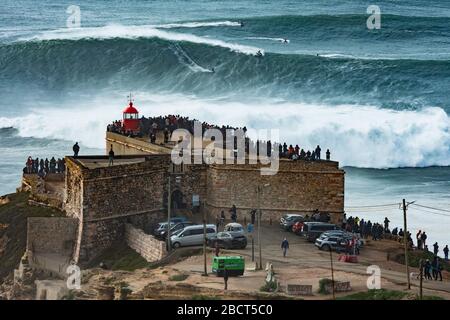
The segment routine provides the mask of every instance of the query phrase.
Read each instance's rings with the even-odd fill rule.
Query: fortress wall
[[[168,155],[162,155],[160,156],[149,156],[145,162],[93,169],[88,171],[83,177],[83,185],[84,201],[83,199],[84,213],[83,215],[85,220],[97,219],[114,216],[120,216],[140,213],[156,209],[161,209],[163,206],[163,186],[168,168],[170,159]]]
[[[82,193],[83,197],[82,208],[78,208],[78,212],[82,212],[81,233],[79,240],[79,249],[78,258],[81,262],[90,260],[102,251],[112,245],[114,241],[125,238],[125,223],[130,223],[142,229],[150,230],[153,225],[162,219],[164,183],[168,168],[170,159],[169,155],[149,155],[144,162],[82,170]]]
[[[112,144],[115,155],[135,155],[158,154],[162,154],[169,153],[170,149],[165,147],[149,143],[148,141],[142,141],[138,139],[134,138],[130,138],[116,133],[110,132],[106,132],[106,154],[108,154]]]
[[[34,253],[59,254],[63,256],[70,256],[73,250],[76,237],[76,231],[78,226],[78,222],[76,219],[63,217],[29,217],[27,221],[27,250],[31,251]]]
[[[327,161],[314,161],[316,162],[280,160],[279,172],[273,176],[260,176],[259,165],[213,165],[208,170],[207,180],[208,196],[207,201],[210,217],[214,217],[223,209],[226,214],[234,203],[238,209],[238,218],[242,219],[245,214],[258,207],[257,185],[271,184],[264,188],[260,196],[260,203],[263,214],[263,220],[278,220],[282,214],[291,213],[311,214],[316,208],[321,212],[329,212],[335,222],[341,220],[344,207],[344,171],[339,169],[337,162]]]
[[[82,214],[83,192],[82,183],[83,173],[82,168],[69,157],[66,157],[65,160],[66,165],[65,178],[65,187],[64,194],[63,207],[66,212],[68,216],[76,218],[81,219]]]
[[[200,202],[205,202],[207,194],[207,166],[203,164],[200,165],[185,165],[183,174],[180,174],[180,181],[178,184],[173,178],[172,192],[178,189],[182,192],[183,196],[183,200],[188,209],[192,207],[192,195],[199,195]]]

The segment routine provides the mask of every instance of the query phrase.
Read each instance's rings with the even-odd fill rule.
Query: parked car
[[[299,214],[284,214],[280,219],[280,227],[287,231],[291,231],[293,226],[296,222],[303,221],[304,221],[304,216]]]
[[[175,224],[183,222],[187,222],[189,220],[185,217],[181,216],[179,217],[172,217],[170,220],[170,222]]]
[[[320,250],[324,250],[328,251],[331,250],[340,252],[341,251],[345,251],[346,247],[347,241],[350,240],[346,235],[340,234],[331,234],[327,235],[322,235],[316,239],[315,244]]]
[[[305,222],[303,228],[302,235],[310,242],[315,242],[316,239],[323,233],[327,231],[340,229],[336,225],[327,223],[319,222]]]
[[[215,235],[212,235],[208,237],[207,243],[209,247],[215,248],[217,242],[220,248],[231,249],[245,249],[247,245],[247,239],[245,235],[240,233],[224,232],[219,232]]]
[[[336,229],[338,230],[332,230],[322,233],[320,237],[329,236],[341,236],[346,238],[347,239],[351,239],[355,238],[358,242],[358,244],[361,248],[364,244],[364,239],[362,239],[359,233],[353,233],[340,229]]]
[[[297,221],[292,227],[292,232],[293,232],[298,235],[302,232],[305,221]]]
[[[204,225],[194,225],[185,227],[182,231],[175,234],[171,236],[171,243],[172,247],[176,248],[184,246],[188,246],[201,245],[204,243]],[[208,224],[206,227],[206,231],[207,237],[216,234],[216,225],[212,224]]]
[[[195,225],[193,222],[185,221],[187,222],[181,222],[176,224],[172,226],[170,230],[170,234],[172,235],[177,233],[177,231],[182,230],[186,227],[188,226]],[[167,233],[167,228],[164,228],[163,230],[158,233],[160,234],[155,235],[157,238],[162,239],[166,239]]]
[[[161,222],[159,223],[158,223],[153,231],[153,234],[156,236],[154,237],[158,237],[161,232],[165,230],[167,230],[167,222]],[[174,225],[174,223],[171,223],[171,227],[175,226]]]
[[[230,223],[226,225],[225,226],[223,231],[225,232],[229,232],[233,234],[238,234],[245,235],[245,230],[241,224],[237,223]]]

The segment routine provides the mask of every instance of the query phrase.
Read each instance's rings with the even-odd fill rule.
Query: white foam
[[[165,29],[176,28],[191,28],[212,27],[233,27],[240,26],[242,25],[238,22],[230,21],[213,21],[209,22],[192,22],[178,23],[174,23],[158,25],[154,25],[155,28]]]
[[[246,37],[243,39],[254,40],[264,40],[280,42],[284,43],[285,42],[290,43],[290,40],[284,38],[264,37]]]
[[[20,38],[19,41],[32,41],[55,40],[68,40],[91,39],[101,39],[124,38],[130,39],[143,38],[158,38],[171,41],[183,41],[227,48],[233,51],[251,55],[255,55],[258,51],[265,52],[261,49],[255,47],[226,42],[221,40],[197,36],[191,34],[171,32],[155,28],[155,26],[127,26],[114,24],[101,27],[77,28],[67,28],[43,32],[35,36]]]
[[[192,97],[172,95],[153,95],[146,93],[136,93],[136,104],[142,115],[153,116],[171,113],[185,115],[212,123],[247,127],[257,129],[280,129],[280,136],[289,143],[298,144],[301,148],[310,149],[320,144],[324,153],[329,147],[333,159],[338,160],[341,165],[374,168],[405,167],[419,167],[436,165],[445,166],[450,165],[450,120],[443,109],[436,107],[427,108],[420,111],[396,111],[371,107],[348,105],[334,106],[258,101],[251,104],[196,99]],[[31,136],[41,138],[53,138],[80,141],[88,147],[103,148],[106,125],[113,120],[121,118],[121,112],[125,104],[121,97],[109,97],[56,109],[41,107],[25,116],[11,119],[0,117],[0,127],[12,126],[18,129],[21,136]]]

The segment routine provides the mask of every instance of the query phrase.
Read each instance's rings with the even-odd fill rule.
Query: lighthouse
[[[130,100],[128,105],[123,111],[123,118],[122,127],[125,132],[139,133],[139,113],[138,111],[134,106],[130,96]]]

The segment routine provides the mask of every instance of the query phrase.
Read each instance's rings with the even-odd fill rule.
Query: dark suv
[[[304,224],[302,233],[305,238],[310,242],[315,242],[316,239],[323,233],[327,231],[335,230],[339,229],[339,227],[333,224],[326,223],[320,222],[305,222]]]
[[[247,245],[247,237],[243,234],[228,232],[219,232],[215,235],[208,236],[207,245],[213,248],[218,244],[219,248],[232,249],[245,249]]]

